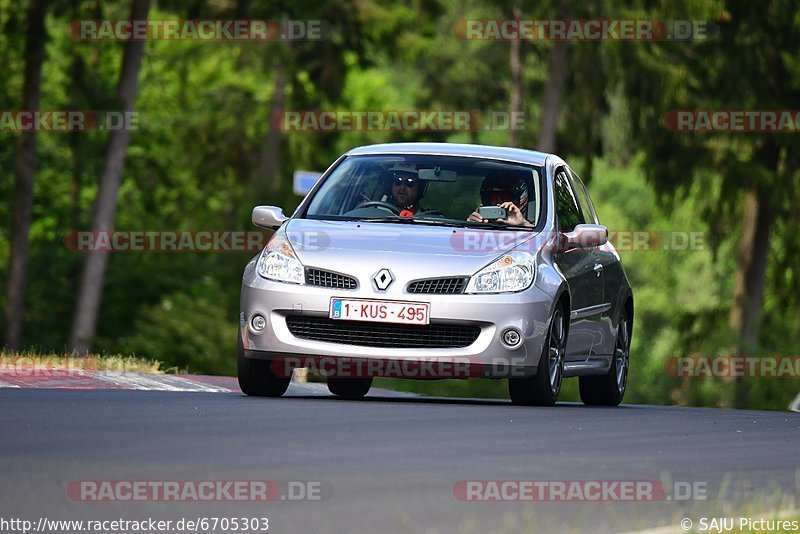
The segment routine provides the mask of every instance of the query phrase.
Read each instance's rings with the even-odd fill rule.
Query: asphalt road
[[[185,393],[136,391],[0,389],[0,518],[47,519],[170,519],[208,517],[269,517],[269,532],[441,532],[535,532],[632,531],[712,515],[748,515],[794,500],[800,464],[800,413],[632,406],[609,409],[567,404],[549,408],[516,407],[504,402],[370,396],[358,402],[320,395],[262,399],[226,393]],[[315,500],[256,502],[85,502],[67,491],[73,481],[133,481],[271,480],[279,482],[287,498],[289,481],[312,484],[292,486],[314,493]],[[669,497],[650,502],[463,502],[456,485],[463,480],[610,481],[660,481]],[[690,500],[677,500],[675,481],[696,489]],[[489,496],[488,485],[474,495]]]

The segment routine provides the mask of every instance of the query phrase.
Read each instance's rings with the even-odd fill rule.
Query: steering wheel
[[[355,209],[362,208],[371,207],[375,207],[385,209],[391,211],[394,215],[399,215],[400,211],[401,211],[399,207],[393,205],[387,202],[379,201],[369,201],[359,204]]]

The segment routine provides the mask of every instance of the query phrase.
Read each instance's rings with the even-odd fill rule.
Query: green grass
[[[161,369],[162,362],[133,356],[97,354],[90,354],[86,356],[77,356],[52,353],[48,354],[42,354],[30,351],[18,353],[12,353],[0,352],[0,370],[19,369],[40,369],[82,371],[111,371],[130,372],[154,374],[177,373],[183,371],[177,368]]]

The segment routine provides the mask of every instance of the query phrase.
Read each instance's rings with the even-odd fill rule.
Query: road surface
[[[237,393],[38,389],[0,389],[2,439],[0,445],[0,518],[94,520],[126,520],[222,517],[269,518],[269,532],[315,533],[380,532],[433,533],[635,531],[714,514],[733,516],[755,514],[758,510],[793,505],[800,471],[800,413],[631,406],[609,409],[562,403],[553,408],[515,407],[508,402],[392,396],[380,391],[356,402],[328,396],[320,386],[317,392],[294,388],[291,396],[277,399],[249,398]],[[101,493],[79,493],[81,481],[115,488],[115,498],[123,497],[118,481],[253,481],[269,481],[282,492],[257,501],[95,501]],[[560,500],[554,484],[590,493],[585,481],[602,481],[606,489],[613,481],[655,481],[664,492],[631,502],[612,491],[608,501]],[[555,496],[543,501],[487,502],[497,484],[476,481],[544,481]],[[468,502],[463,481],[472,481]],[[516,498],[507,484],[505,498]]]

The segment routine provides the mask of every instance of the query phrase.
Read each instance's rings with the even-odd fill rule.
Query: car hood
[[[535,232],[460,228],[409,223],[383,223],[348,221],[324,221],[304,219],[292,219],[280,229],[288,239],[301,262],[306,266],[353,274],[373,274],[377,269],[394,267],[408,274],[409,279],[449,276],[470,276],[504,253],[516,248],[533,252]]]

